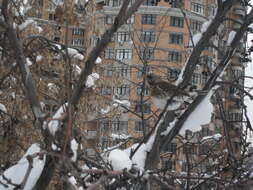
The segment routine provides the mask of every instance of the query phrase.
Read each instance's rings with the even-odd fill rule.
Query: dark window
[[[208,145],[204,144],[203,144],[199,146],[199,154],[202,155],[207,155],[209,151],[209,149]]]
[[[174,8],[183,8],[184,6],[184,0],[172,0],[171,3],[171,7]]]
[[[114,49],[112,48],[107,48],[105,51],[105,59],[114,59],[115,57],[114,53]]]
[[[146,96],[150,95],[150,91],[149,88],[145,87],[147,88],[144,88],[144,94],[143,92],[144,96]],[[138,87],[137,90],[137,95],[141,95],[142,89],[142,87]]]
[[[122,121],[116,120],[118,121],[112,121],[112,132],[114,133],[123,134],[127,134],[128,132],[128,121]]]
[[[114,67],[113,69],[112,65],[107,65],[109,66],[105,67],[104,74],[106,76],[111,77],[113,74]]]
[[[182,53],[177,51],[170,51],[168,55],[168,61],[171,62],[182,62]]]
[[[190,83],[191,81],[191,84],[196,85],[197,84],[201,84],[201,81],[202,75],[198,73],[193,73]]]
[[[201,31],[202,23],[202,22],[195,20],[190,20],[190,29],[194,32],[200,32]]]
[[[157,6],[159,0],[145,0],[143,4],[143,5],[148,6]]]
[[[177,163],[173,160],[166,160],[165,163],[165,168],[168,170],[175,170],[176,164]]]
[[[141,66],[138,70],[137,75],[138,78],[141,78],[142,77],[144,73],[142,72],[144,72],[144,68],[142,67]],[[149,73],[151,71],[151,67],[147,66],[149,67],[146,67],[146,73]]]
[[[110,87],[102,87],[101,90],[101,94],[104,95],[111,95],[112,93],[112,88]]]
[[[136,105],[135,109],[137,113],[139,113],[144,112],[142,113],[147,114],[151,113],[151,104],[149,103],[143,103],[137,102]]]
[[[126,42],[130,41],[131,37],[130,38],[130,33],[128,32],[118,32],[117,34],[117,38],[118,42]]]
[[[144,130],[149,131],[147,129],[149,128],[149,124],[148,120],[143,120],[145,121],[135,121],[135,125],[134,130],[138,132],[142,132],[143,130],[143,126],[144,128]]]
[[[156,15],[148,14],[144,14],[146,15],[142,15],[142,24],[156,24]]]
[[[195,146],[191,144],[185,144],[183,147],[183,151],[185,155],[186,153],[189,154],[195,154],[196,152]]]
[[[233,122],[238,122],[242,121],[242,113],[229,113],[229,120]]]
[[[131,67],[129,66],[123,66],[119,68],[120,76],[123,77],[127,77],[131,75]]]
[[[156,38],[155,33],[154,31],[144,31],[141,33],[141,37],[140,38],[142,42],[154,42]]]
[[[104,149],[108,147],[109,147],[110,143],[109,145],[109,141],[108,137],[103,136],[103,137],[100,138],[100,140],[101,148]]]
[[[109,130],[109,120],[102,120],[101,122],[100,120],[99,127],[100,125],[100,129],[103,133],[104,132]]]
[[[172,80],[176,80],[178,77],[180,73],[180,69],[168,69],[168,79]]]
[[[56,42],[60,42],[60,37],[54,37],[54,41]]]
[[[51,13],[49,15],[49,20],[56,20],[56,18],[55,14]]]
[[[132,58],[132,50],[130,49],[120,49],[116,50],[116,58],[117,60],[130,59]]]
[[[123,86],[115,87],[114,86],[114,90],[115,94],[120,95],[129,95],[130,91],[130,86],[128,85],[121,85]]]
[[[169,152],[175,154],[177,149],[177,144],[175,143],[168,143],[168,144],[164,150],[165,152]]]
[[[183,17],[179,17],[171,16],[170,19],[170,26],[173,26],[183,28],[184,26],[184,18]]]
[[[193,168],[193,164],[185,162],[183,162],[182,167],[182,171],[188,171],[188,169],[192,169]]]
[[[150,60],[154,59],[154,48],[142,48],[140,53],[142,54],[140,55],[143,60],[145,61],[146,60]]]
[[[212,135],[212,133],[210,129],[205,127],[206,128],[202,128],[201,132],[201,136],[204,137],[204,136],[208,136]]]
[[[170,35],[170,41],[168,41],[172,44],[183,44],[183,34],[173,33],[171,34]]]

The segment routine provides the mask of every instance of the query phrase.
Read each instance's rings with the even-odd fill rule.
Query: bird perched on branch
[[[174,85],[168,82],[163,80],[158,76],[152,73],[151,73],[146,76],[149,87],[150,87],[151,95],[154,99],[154,103],[157,107],[162,108],[164,107],[167,101],[170,97],[174,96],[172,104],[173,103],[181,103],[188,99],[189,95],[188,93]]]

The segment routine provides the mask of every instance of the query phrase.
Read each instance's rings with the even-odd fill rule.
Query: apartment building
[[[134,142],[149,132],[155,122],[160,111],[152,102],[149,89],[143,82],[145,74],[151,71],[159,75],[164,79],[173,83],[177,78],[184,64],[192,49],[191,36],[201,31],[201,26],[215,15],[216,0],[180,0],[176,1],[156,0],[146,0],[136,13],[120,28],[111,40],[109,45],[101,56],[103,61],[99,66],[105,78],[110,79],[116,73],[120,79],[121,83],[113,82],[99,85],[99,90],[102,96],[113,99],[127,100],[132,103],[128,111],[123,111],[107,118],[105,114],[102,119],[86,122],[84,125],[91,143],[87,143],[90,147],[98,146],[103,149],[118,143],[130,136]],[[57,22],[56,7],[50,0],[38,1],[37,19],[42,22],[49,23],[55,27],[52,40],[66,44],[76,48],[85,53],[89,52],[100,39],[101,34],[112,25],[123,1],[119,0],[97,0],[91,5],[89,19],[83,19],[78,23],[71,21],[66,25],[66,20],[61,23]],[[191,170],[203,172],[212,172],[213,162],[213,158],[203,159],[213,146],[212,142],[203,143],[202,138],[219,133],[223,135],[227,132],[219,112],[219,107],[216,106],[211,123],[202,126],[201,131],[194,133],[186,130],[185,136],[180,136],[167,146],[161,155],[161,166],[165,167],[172,172],[188,172],[190,163]],[[233,86],[224,85],[221,95],[225,112],[228,116],[227,120],[230,124],[229,133],[233,138],[231,144],[232,148],[236,154],[240,154],[240,136],[242,116],[242,108],[239,101],[240,95]],[[201,57],[199,65],[194,73],[190,83],[195,89],[199,89],[204,85],[215,65],[220,60],[220,54],[213,48],[207,46]],[[240,77],[244,75],[245,64],[242,63],[241,55],[244,51],[243,42],[241,42],[241,46],[234,56],[231,64],[224,75],[222,80],[238,79],[239,83],[244,84]],[[225,45],[231,30],[237,30],[240,24],[228,21],[224,25],[223,34],[212,39],[215,45],[221,47]],[[241,5],[236,5],[231,11],[229,16],[239,21],[245,15],[245,8]],[[216,148],[217,152],[225,151],[227,145],[225,141]],[[91,147],[89,155],[95,154]],[[80,12],[82,9],[82,4],[80,4]],[[184,19],[183,13],[187,16]],[[186,144],[183,138],[187,140]]]

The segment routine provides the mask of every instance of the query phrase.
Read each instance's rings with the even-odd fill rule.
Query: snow
[[[202,37],[202,33],[198,33],[193,36],[193,40],[194,46],[197,44]],[[191,39],[189,45],[191,48],[193,45]]]
[[[129,138],[129,136],[124,134],[116,134],[112,133],[111,136],[113,139],[119,139],[124,140]]]
[[[95,81],[99,79],[99,74],[97,73],[93,73],[89,75],[86,82],[86,87],[88,88],[95,87]]]
[[[71,48],[66,49],[68,50],[68,54],[72,57],[79,60],[83,60],[84,58],[84,56],[77,51],[78,50]]]
[[[236,32],[235,31],[231,31],[229,34],[227,41],[227,45],[229,46],[233,40],[236,34]]]
[[[220,139],[221,137],[222,139],[222,135],[218,133],[216,134],[215,134],[211,136],[206,136],[201,139],[201,142],[205,141],[214,140],[219,141]]]
[[[62,105],[57,111],[54,115],[52,119],[56,119],[55,120],[49,121],[47,125],[45,121],[44,124],[44,128],[46,128],[47,127],[52,135],[55,135],[55,132],[58,130],[59,126],[59,120],[58,120],[66,111],[66,109],[68,105],[68,103],[66,103]]]
[[[202,101],[199,105],[198,108],[193,111],[187,119],[184,124],[181,130],[180,129],[180,134],[184,136],[186,130],[190,130],[193,132],[200,131],[201,129],[201,125],[207,124],[211,121],[211,117],[213,110],[213,106],[210,100],[215,90],[219,86],[214,86],[207,95]]]
[[[36,62],[41,62],[43,58],[41,55],[37,55],[36,58]]]
[[[31,58],[26,58],[26,63],[29,67],[30,66],[33,64],[31,60],[29,59]]]
[[[81,74],[82,69],[77,65],[74,65],[74,70],[79,74]]]
[[[175,124],[178,120],[177,119],[173,119],[175,120],[173,121],[169,124],[169,127],[168,125],[166,131],[164,131],[160,134],[162,135],[166,135],[164,136],[168,135],[171,130],[174,126]]]
[[[111,151],[108,157],[108,159],[112,166],[114,170],[122,170],[126,168],[128,170],[130,170],[132,166],[132,162],[126,152],[123,151],[119,149],[116,149]]]
[[[7,113],[7,109],[6,109],[5,105],[4,105],[0,103],[0,110],[6,113]]]
[[[41,174],[45,164],[45,155],[41,158],[37,155],[35,155],[41,151],[41,150],[38,144],[32,144],[29,148],[24,156],[19,160],[17,164],[7,169],[0,177],[0,189],[3,190],[12,190],[16,189],[16,187],[7,183],[3,178],[3,175],[13,183],[16,184],[21,184],[25,176],[27,169],[28,171],[29,164],[28,160],[25,158],[29,155],[34,156],[33,159],[33,163],[31,171],[27,181],[24,187],[24,190],[29,190],[33,189],[33,188]],[[8,185],[8,187],[3,186],[2,183]]]
[[[132,163],[138,168],[143,171],[144,170],[145,162],[147,153],[147,149],[148,150],[150,149],[145,145],[147,144],[142,144],[132,158]],[[128,147],[130,148],[123,150],[127,153],[130,157],[131,149],[133,150],[139,145],[137,144],[132,145],[134,146]]]
[[[107,114],[110,110],[111,109],[110,106],[108,106],[104,109],[101,109],[100,112],[102,114]]]
[[[201,33],[207,32],[206,31],[210,25],[212,21],[212,19],[209,20],[203,23],[201,29]]]
[[[164,108],[167,103],[168,99],[164,98],[164,99],[155,98],[155,96],[152,100],[152,101],[156,106],[157,107],[161,109],[165,109]],[[182,102],[176,101],[173,99],[173,102],[169,104],[168,108],[166,109],[169,110],[175,110],[179,108]]]
[[[98,64],[102,62],[102,59],[99,57],[97,58],[95,63]]]
[[[30,25],[36,22],[32,19],[28,19],[23,23],[18,26],[19,31],[20,30],[23,30],[29,26]]]
[[[72,150],[74,155],[71,157],[71,159],[74,163],[77,159],[77,156],[78,144],[76,140],[74,139],[72,140],[71,141],[71,150]]]
[[[113,99],[113,106],[116,107],[120,105],[127,106],[125,107],[130,107],[131,106],[131,102],[130,104],[129,100],[123,100]]]

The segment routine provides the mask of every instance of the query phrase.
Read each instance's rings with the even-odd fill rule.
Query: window
[[[108,24],[113,24],[114,20],[114,17],[111,15],[106,15],[105,19],[105,23]]]
[[[201,84],[201,78],[202,78],[201,74],[197,73],[193,73],[191,80],[191,84],[196,85],[197,84]]]
[[[123,85],[118,87],[114,87],[114,90],[115,94],[120,95],[129,95],[130,91],[130,86],[128,85],[124,85],[126,84]]]
[[[117,35],[117,41],[120,42],[126,42],[130,41],[130,33],[128,32],[118,32]]]
[[[145,6],[157,6],[158,2],[158,0],[145,0],[143,4]]]
[[[114,59],[115,58],[114,53],[114,49],[112,48],[107,48],[105,51],[105,59]]]
[[[202,128],[201,132],[201,136],[204,137],[204,136],[208,136],[212,135],[212,133],[209,128],[205,128],[207,127],[203,128]]]
[[[72,30],[72,34],[75,35],[84,35],[84,29],[78,28],[73,28]]]
[[[132,58],[132,53],[131,49],[119,49],[115,51],[117,52],[116,57],[117,60],[130,59]]]
[[[178,77],[180,73],[180,69],[168,69],[168,79],[172,80],[176,80]]]
[[[168,143],[168,144],[164,150],[165,152],[169,152],[175,154],[177,149],[177,144],[175,143]]]
[[[198,3],[192,2],[191,4],[191,8],[192,12],[198,13],[199,14],[203,14],[204,12],[204,6],[203,5]]]
[[[195,154],[196,152],[195,146],[192,144],[186,144],[183,146],[183,150],[184,154],[188,153],[189,154]]]
[[[175,51],[170,51],[168,55],[168,61],[171,62],[182,62],[182,56],[181,52]]]
[[[173,33],[171,34],[170,35],[170,43],[173,44],[183,44],[183,34],[179,33]]]
[[[99,122],[100,130],[101,132],[105,132],[109,130],[109,120],[102,120]]]
[[[185,134],[185,138],[188,140],[190,140],[193,136],[193,132],[190,130],[186,130]]]
[[[119,68],[120,76],[123,77],[129,77],[131,74],[131,67],[129,66],[123,66]]]
[[[93,139],[97,137],[97,131],[89,130],[87,132],[87,138],[89,139]]]
[[[242,113],[238,113],[237,112],[233,113],[229,113],[229,120],[233,122],[238,122],[242,121]]]
[[[51,13],[49,13],[49,20],[56,20],[56,18],[55,14]]]
[[[134,130],[138,132],[143,132],[143,126],[146,132],[149,127],[149,124],[148,120],[142,120],[144,121],[139,120],[141,121],[135,121],[135,125]]]
[[[193,168],[193,164],[185,162],[183,162],[182,167],[182,171],[188,171],[188,169],[192,169]]]
[[[184,18],[183,17],[179,17],[171,16],[170,19],[170,26],[178,27],[183,28],[184,26]]]
[[[150,60],[154,59],[154,48],[142,48],[140,53],[142,54],[140,56],[144,61],[148,60]]]
[[[114,67],[113,69],[112,65],[109,65],[105,67],[104,74],[105,76],[110,77],[114,74],[113,73]]]
[[[209,146],[206,144],[201,144],[199,147],[199,154],[202,155],[207,155],[209,151]]]
[[[102,87],[101,90],[101,95],[111,95],[112,93],[112,88],[110,87]]]
[[[106,2],[106,6],[117,7],[121,6],[122,0],[106,0],[105,4]]]
[[[140,113],[144,112],[142,113],[147,114],[151,113],[151,104],[149,103],[138,102],[137,101],[136,106],[135,108],[136,112]]]
[[[72,45],[75,46],[83,46],[84,44],[84,40],[82,39],[73,39],[72,41]]]
[[[200,32],[201,31],[202,23],[202,22],[196,20],[192,20],[191,18],[190,23],[190,29],[194,32]]]
[[[143,96],[149,96],[150,95],[150,91],[149,88],[145,87],[147,88],[144,88],[143,94],[145,95]],[[137,90],[137,95],[141,95],[142,89],[142,87],[138,87]]]
[[[144,69],[145,68],[141,67],[138,69],[137,76],[139,78],[141,78],[143,75]],[[151,67],[147,66],[146,69],[146,73],[152,72],[151,71]]]
[[[100,139],[101,148],[104,149],[108,147],[109,147],[109,141],[108,137],[104,136],[103,135]]]
[[[156,24],[156,15],[148,14],[144,14],[146,15],[142,15],[142,24]]]
[[[243,75],[243,71],[242,70],[238,70],[234,69],[233,71],[232,69],[232,76],[236,78],[237,79],[241,78]]]
[[[87,148],[86,151],[87,155],[93,157],[91,156],[95,156],[96,153],[94,149],[90,148]]]
[[[112,131],[113,133],[122,134],[127,134],[128,132],[128,121],[122,121],[116,120],[118,121],[112,121]]]
[[[168,170],[175,170],[176,163],[175,160],[166,160],[165,163],[165,168]]]
[[[153,31],[144,31],[141,33],[141,37],[140,38],[142,42],[155,42],[156,36],[155,37],[155,32]]]
[[[174,8],[183,8],[184,4],[184,0],[172,0],[171,3],[171,7]]]

